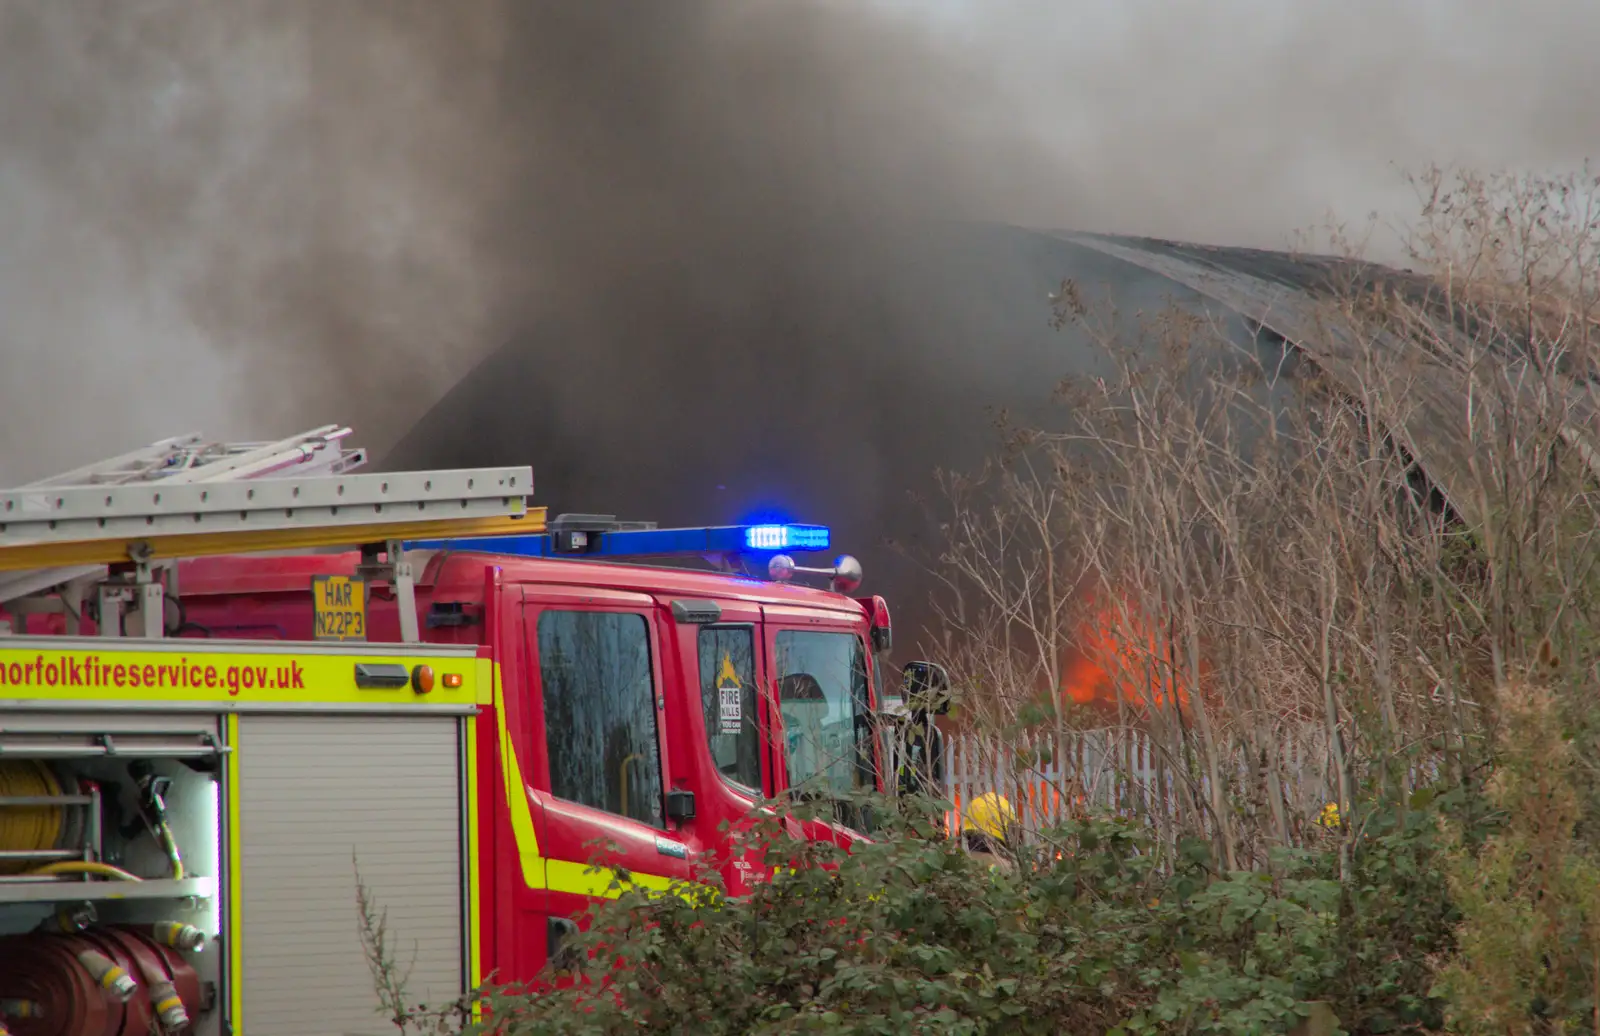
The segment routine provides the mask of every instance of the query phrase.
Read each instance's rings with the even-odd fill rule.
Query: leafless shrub
[[[367,961],[378,1000],[378,1011],[400,1036],[457,1036],[469,1030],[478,996],[470,993],[444,1005],[431,1006],[411,1003],[408,986],[415,959],[414,947],[411,962],[402,966],[397,956],[388,922],[388,910],[380,905],[361,875],[358,861],[353,853],[357,899],[357,924],[363,952]]]
[[[1597,458],[1594,297],[1600,278],[1600,181],[1479,177],[1433,170],[1416,178],[1423,210],[1409,237],[1413,271],[1379,271],[1352,256],[1312,260],[1323,275],[1319,289],[1256,313],[1258,342],[1177,308],[1143,316],[1131,339],[1113,310],[1067,283],[1057,297],[1058,319],[1088,330],[1117,376],[1063,386],[1063,422],[1011,436],[991,468],[972,478],[944,475],[943,550],[929,565],[946,580],[941,652],[965,688],[967,718],[994,733],[1081,725],[1065,694],[1086,669],[1097,679],[1095,722],[1144,727],[1174,783],[1172,829],[1206,830],[1229,866],[1264,865],[1268,847],[1304,841],[1319,802],[1295,787],[1305,776],[1284,758],[1285,744],[1313,745],[1326,778],[1317,791],[1341,805],[1347,840],[1360,836],[1360,818],[1349,813],[1363,786],[1402,794],[1438,773],[1459,778],[1481,763],[1495,710],[1492,689],[1531,667],[1580,675],[1595,663]]]

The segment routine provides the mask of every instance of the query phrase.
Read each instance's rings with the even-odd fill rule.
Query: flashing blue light
[[[686,557],[726,554],[827,551],[831,544],[830,528],[816,525],[765,524],[673,529],[623,529],[593,532],[588,543],[578,550],[559,550],[550,533],[517,536],[408,541],[405,549],[441,549],[506,554],[535,557],[613,557],[617,558]]]
[[[762,551],[796,550],[811,551],[828,550],[830,543],[830,531],[827,527],[802,525],[756,525],[745,529],[745,545],[748,549]]]

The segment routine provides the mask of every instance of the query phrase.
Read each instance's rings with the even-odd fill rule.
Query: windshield
[[[861,639],[850,632],[778,631],[775,639],[779,700],[785,731],[790,786],[836,799],[872,789],[871,723],[868,702],[868,660]]]

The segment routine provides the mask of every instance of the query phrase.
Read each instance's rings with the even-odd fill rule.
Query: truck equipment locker
[[[251,714],[239,717],[236,745],[239,782],[237,826],[243,959],[249,964],[243,983],[243,1031],[254,1036],[328,1036],[379,1031],[389,1026],[375,1011],[374,982],[357,928],[357,870],[374,912],[383,914],[398,977],[408,977],[405,993],[410,1001],[442,1008],[467,991],[463,965],[463,814],[461,798],[461,718],[448,715],[392,715]]]
[[[481,979],[478,942],[480,805],[473,738],[478,710],[491,700],[493,664],[472,645],[423,645],[404,536],[538,531],[544,512],[527,508],[528,468],[349,476],[365,455],[338,446],[344,432],[333,425],[278,444],[209,444],[187,436],[18,490],[0,492],[0,1005],[0,1028],[91,1036],[161,1031],[186,1036],[342,1036],[388,1029],[362,945],[355,866],[385,924],[408,1004],[444,1007]],[[386,589],[396,634],[381,644],[312,622],[331,606],[366,605],[347,594],[315,600],[313,573],[293,582],[302,641],[227,640],[239,621],[193,622],[179,583],[180,560],[331,548],[355,551],[360,563],[337,580],[372,580]]]

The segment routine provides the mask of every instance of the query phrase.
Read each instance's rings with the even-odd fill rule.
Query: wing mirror
[[[921,706],[936,715],[947,715],[951,702],[951,687],[948,672],[942,665],[929,661],[911,661],[904,666],[902,672],[902,695],[907,707],[914,710]]]

